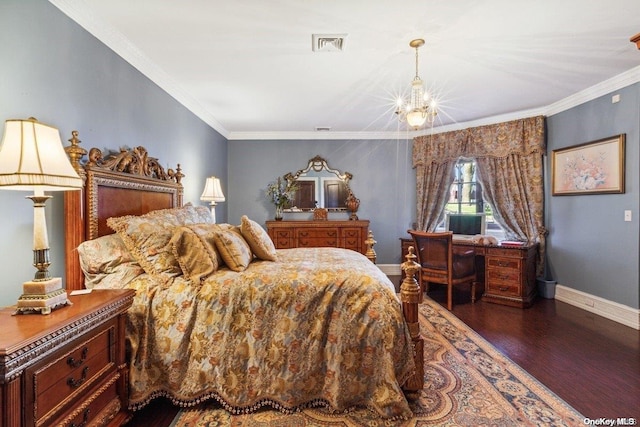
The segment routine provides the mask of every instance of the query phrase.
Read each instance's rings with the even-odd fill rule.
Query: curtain
[[[417,176],[417,226],[423,230],[434,230],[447,199],[452,177],[453,166],[459,157],[475,158],[478,168],[478,179],[481,183],[484,196],[493,208],[495,217],[502,225],[508,238],[522,240],[539,244],[537,275],[543,274],[545,246],[544,209],[543,156],[545,152],[545,123],[543,115],[531,118],[414,138],[413,163]]]

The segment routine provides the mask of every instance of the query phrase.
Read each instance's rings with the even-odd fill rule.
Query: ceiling
[[[545,113],[549,106],[631,70],[635,80],[640,71],[640,51],[629,39],[640,31],[640,0],[455,0],[241,0],[48,0],[229,139],[307,138],[373,134],[388,135],[407,128],[395,119],[395,98],[406,93],[415,74],[415,51],[408,46],[411,39],[424,38],[427,43],[420,50],[419,73],[441,106],[434,127],[448,128],[505,117],[517,117]],[[347,34],[343,52],[313,52],[312,34]],[[317,127],[329,127],[331,131],[316,131]]]

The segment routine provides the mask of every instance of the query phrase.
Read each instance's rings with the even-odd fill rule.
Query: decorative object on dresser
[[[306,221],[286,220],[284,221],[266,221],[267,231],[277,249],[285,249],[303,247],[336,247],[354,250],[366,255],[366,245],[365,241],[368,235],[369,220],[323,221]]]
[[[323,208],[317,208],[313,210],[313,219],[316,220],[324,220],[324,221],[328,220],[328,213],[327,209]]]
[[[354,196],[352,192],[349,192],[349,195],[346,200],[345,203],[349,212],[351,212],[349,218],[351,220],[358,220],[358,215],[357,217],[356,213],[358,210],[360,204],[360,200]]]
[[[640,49],[640,33],[638,33],[630,38],[630,42],[634,43],[636,44],[638,49]]]
[[[268,184],[266,191],[266,193],[269,198],[274,204],[276,208],[275,215],[275,220],[283,220],[283,211],[285,207],[291,207],[295,195],[298,189],[297,183],[284,180],[279,176],[275,181]]]
[[[453,251],[462,251],[473,250],[475,254],[475,261],[477,285],[482,286],[484,290],[482,300],[488,302],[524,308],[531,306],[536,296],[536,264],[538,245],[526,243],[518,246],[496,244],[478,244],[470,240],[459,240],[453,239]],[[414,244],[413,239],[407,238],[401,238],[401,251],[403,259],[408,252],[408,248]]]
[[[219,178],[212,176],[206,179],[205,187],[201,196],[200,195],[200,200],[210,202],[212,218],[214,224],[216,222],[215,207],[217,202],[225,202],[225,197],[221,188],[221,184]]]
[[[63,287],[61,278],[51,278],[48,269],[50,263],[49,246],[45,214],[45,203],[51,196],[45,195],[44,191],[61,191],[78,190],[82,188],[82,180],[71,165],[62,145],[58,129],[39,122],[34,118],[23,120],[6,120],[3,138],[0,147],[0,188],[5,189],[34,192],[34,196],[26,196],[33,201],[34,211],[33,264],[37,269],[34,279],[23,284],[23,293],[17,302],[16,313],[34,313],[49,314],[51,310],[69,304],[67,294]]]
[[[72,425],[119,426],[127,420],[128,371],[125,356],[125,331],[126,311],[131,305],[135,293],[131,290],[95,290],[90,293],[70,296],[71,306],[63,310],[57,310],[46,316],[12,316],[12,308],[5,308],[0,310],[0,411],[0,425],[7,427],[28,427],[50,425]]]

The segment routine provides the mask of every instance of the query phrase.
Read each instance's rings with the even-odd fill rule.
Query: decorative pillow
[[[107,219],[107,225],[118,233],[129,250],[145,271],[150,274],[158,274],[162,273],[174,276],[181,274],[181,268],[174,255],[170,243],[175,227],[183,225],[212,222],[212,218],[209,210],[203,207],[195,207],[189,203],[183,207],[158,210],[139,216],[126,216]]]
[[[205,224],[196,224],[177,227],[170,242],[173,254],[176,258],[181,268],[184,275],[195,284],[199,284],[204,279],[215,272],[218,269],[222,262],[216,248],[215,244],[216,234],[222,230],[221,226],[214,224],[203,223]]]
[[[263,227],[256,222],[243,215],[241,218],[241,234],[249,245],[252,251],[257,258],[270,261],[275,261],[277,257],[276,249],[270,237]]]
[[[239,272],[240,271],[244,271],[250,263],[253,257],[250,247],[239,232],[231,230],[223,230],[216,233],[216,238],[215,243],[217,249],[225,263],[231,270]]]
[[[77,249],[79,254],[80,265],[85,277],[85,287],[88,289],[95,288],[124,288],[131,280],[145,272],[129,251],[120,237],[116,234],[112,234],[84,242],[79,245]]]

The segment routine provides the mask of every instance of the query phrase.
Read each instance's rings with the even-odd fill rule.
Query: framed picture
[[[552,195],[570,195],[591,194],[624,193],[625,159],[625,133],[611,137],[552,151],[551,167],[552,175]]]

